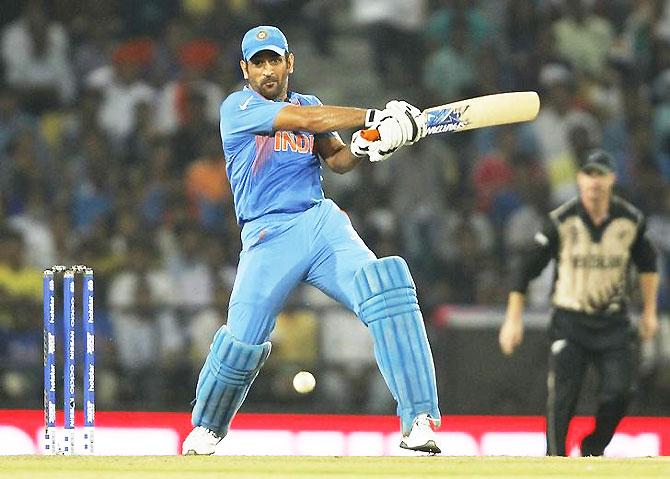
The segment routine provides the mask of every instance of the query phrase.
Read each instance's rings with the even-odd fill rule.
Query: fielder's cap
[[[595,171],[604,174],[614,172],[615,168],[614,161],[611,155],[602,149],[598,149],[591,152],[582,166],[581,166],[580,170],[587,173]]]
[[[258,26],[251,29],[244,35],[241,46],[244,60],[247,61],[257,53],[263,50],[269,50],[277,53],[283,56],[288,50],[288,43],[286,37],[277,27],[271,26]]]

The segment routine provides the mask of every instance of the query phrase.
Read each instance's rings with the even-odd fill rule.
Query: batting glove
[[[389,150],[381,150],[381,141],[376,141],[370,146],[368,154],[370,162],[377,162],[384,161],[391,157],[393,153],[397,150],[397,148]]]
[[[425,136],[427,131],[425,118],[418,109],[404,102],[393,101],[388,103],[386,109],[381,112],[383,117],[377,127],[382,143],[382,151],[388,151],[396,149],[401,146],[414,143]]]
[[[352,136],[350,147],[351,152],[355,157],[360,158],[368,155],[370,150],[371,145],[375,143],[364,138],[361,134],[361,130],[357,130]]]
[[[381,149],[383,143],[379,140],[375,141],[370,141],[364,138],[361,134],[361,130],[357,130],[352,136],[350,147],[352,154],[358,158],[362,158],[368,156],[370,161],[373,162],[383,161],[389,158],[395,150],[395,149],[389,151]]]
[[[420,110],[406,101],[396,100],[392,100],[386,104],[386,111],[395,111],[399,113],[405,113],[409,118],[413,128],[411,136],[406,143],[408,144],[412,144],[427,135],[427,125],[426,116],[422,114],[421,110]]]
[[[365,128],[376,128],[378,124],[382,121],[382,119],[391,115],[385,114],[382,110],[374,109],[369,109],[366,111],[365,124]]]

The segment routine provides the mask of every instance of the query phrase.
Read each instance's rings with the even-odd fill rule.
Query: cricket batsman
[[[402,101],[390,101],[384,110],[323,106],[317,97],[288,90],[289,76],[293,73],[295,60],[283,33],[274,26],[257,26],[243,36],[241,70],[248,85],[227,97],[220,107],[220,129],[228,176],[232,187],[236,216],[241,228],[242,249],[229,307],[227,324],[218,329],[198,379],[192,418],[193,429],[182,445],[183,455],[210,455],[227,432],[232,421],[271,350],[270,338],[277,316],[290,292],[301,282],[311,284],[352,310],[368,328],[373,338],[376,361],[396,402],[402,436],[400,448],[433,453],[440,453],[433,427],[439,425],[440,417],[433,360],[417,298],[416,289],[406,262],[400,257],[377,258],[358,236],[346,214],[332,201],[324,197],[320,178],[322,162],[337,174],[353,170],[365,157],[375,162],[388,158],[397,148],[417,141],[426,135],[426,121],[417,108]],[[370,142],[355,132],[348,148],[342,141],[336,130],[377,128],[380,139]]]

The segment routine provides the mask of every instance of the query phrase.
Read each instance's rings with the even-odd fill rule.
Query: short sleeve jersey
[[[625,200],[613,196],[607,220],[599,226],[593,224],[581,202],[576,198],[565,203],[550,213],[542,229],[535,235],[533,247],[526,254],[514,277],[512,291],[525,292],[529,281],[538,275],[553,258],[557,261],[552,302],[556,308],[593,315],[620,315],[626,313],[628,298],[631,291],[628,272],[631,261],[640,273],[657,272],[656,252],[647,235],[645,218],[639,210]]]
[[[321,105],[319,99],[314,96],[290,92],[286,101],[270,101],[247,86],[243,90],[232,93],[223,102],[220,109],[220,130],[226,162],[226,169],[233,193],[236,214],[239,225],[271,213],[289,213],[305,211],[324,198],[321,182],[321,161],[314,147],[315,134],[304,131],[275,131],[273,127],[274,121],[280,110],[291,104],[300,105]]]

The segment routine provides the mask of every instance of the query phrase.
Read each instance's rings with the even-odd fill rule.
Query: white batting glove
[[[427,135],[427,127],[426,116],[422,114],[421,110],[420,110],[406,101],[398,100],[393,100],[387,103],[385,111],[395,111],[399,113],[404,113],[410,117],[413,120],[415,129],[412,130],[411,136],[406,143],[408,144],[412,144]]]
[[[383,151],[380,149],[381,141],[376,141],[371,145],[368,153],[370,162],[379,162],[384,161],[391,157],[396,150],[397,149]]]
[[[365,139],[361,134],[361,130],[357,130],[352,136],[350,147],[351,152],[355,157],[360,158],[364,157],[369,155],[370,147],[375,142]]]
[[[381,112],[382,120],[377,126],[382,144],[381,151],[390,151],[407,144],[412,144],[424,137],[427,133],[427,129],[425,116],[416,108],[406,102],[396,101],[392,101],[387,104],[387,108]]]
[[[391,115],[387,114],[384,114],[382,110],[374,109],[368,109],[366,112],[365,125],[364,123],[365,128],[370,128],[374,129],[380,123],[382,119]]]
[[[390,112],[390,110],[384,110],[383,113],[389,112],[393,113],[388,116],[384,117],[380,123],[375,127],[378,130],[383,150],[394,150],[401,146],[407,142],[412,128],[406,116],[402,113],[403,117],[402,118],[398,112]]]
[[[352,136],[350,147],[350,149],[353,155],[359,158],[367,156],[371,162],[376,162],[385,160],[389,158],[395,150],[389,151],[381,151],[382,143],[380,140],[370,141],[364,138],[361,134],[362,130],[357,130]]]

